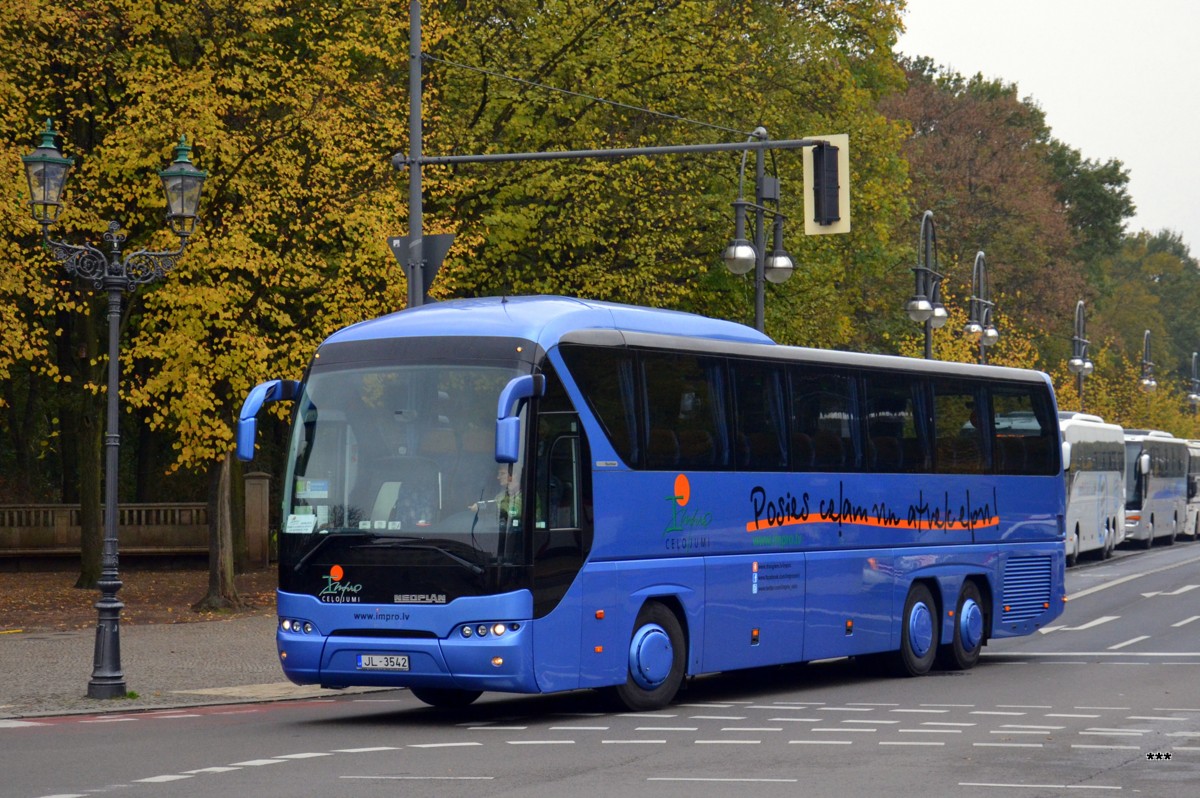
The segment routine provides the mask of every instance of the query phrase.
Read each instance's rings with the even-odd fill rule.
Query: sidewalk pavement
[[[88,699],[86,690],[93,670],[95,630],[0,634],[0,728],[4,719],[71,714],[117,712],[304,698],[348,693],[288,683],[279,666],[274,642],[276,619],[274,613],[224,620],[170,624],[124,625],[120,628],[121,663],[128,691],[137,697],[117,699]]]

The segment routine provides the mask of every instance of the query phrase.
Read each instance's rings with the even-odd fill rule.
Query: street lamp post
[[[1076,375],[1076,384],[1080,407],[1080,413],[1085,411],[1083,384],[1084,378],[1090,375],[1094,369],[1094,365],[1088,356],[1088,347],[1090,342],[1086,339],[1085,322],[1085,304],[1083,300],[1078,300],[1075,312],[1072,356],[1067,363],[1068,370]]]
[[[936,231],[931,210],[926,210],[922,216],[918,250],[918,263],[912,270],[915,276],[915,293],[906,305],[906,312],[912,321],[922,324],[924,329],[924,359],[932,359],[932,330],[944,326],[949,316],[940,299],[941,293],[940,285],[943,277],[936,269]]]
[[[969,301],[968,321],[964,329],[967,336],[979,344],[979,363],[987,364],[987,348],[997,343],[999,333],[992,321],[994,305],[990,298],[990,286],[987,275],[985,255],[984,251],[979,251],[976,256],[973,268],[972,281],[972,294]]]
[[[108,292],[108,345],[104,529],[101,576],[98,585],[102,595],[95,605],[98,615],[93,672],[88,687],[87,697],[103,699],[121,697],[127,693],[120,657],[119,634],[120,612],[124,605],[115,595],[122,586],[118,573],[119,355],[119,330],[123,293],[164,277],[177,264],[195,228],[202,186],[207,174],[191,164],[185,136],[175,148],[175,161],[159,173],[167,200],[166,222],[181,241],[178,250],[167,252],[140,250],[121,257],[125,237],[118,222],[112,220],[103,236],[108,253],[88,244],[75,245],[50,238],[49,228],[58,221],[62,193],[73,159],[64,157],[55,142],[57,135],[49,119],[40,144],[30,155],[23,156],[31,197],[30,204],[33,217],[41,225],[43,243],[71,276],[91,281],[96,289]]]
[[[1141,377],[1139,383],[1139,387],[1148,394],[1155,392],[1158,386],[1157,382],[1154,378],[1153,373],[1153,364],[1150,358],[1150,332],[1147,328],[1144,333],[1144,341],[1143,354],[1141,366]]]
[[[1191,362],[1191,390],[1188,396],[1188,400],[1194,416],[1200,406],[1200,373],[1198,373],[1198,358],[1200,358],[1200,353],[1193,352]]]
[[[765,151],[759,148],[756,152],[755,177],[755,202],[751,203],[744,198],[744,181],[747,152],[743,151],[738,183],[738,195],[733,205],[735,216],[735,230],[734,239],[721,255],[729,271],[738,276],[754,270],[755,296],[755,329],[761,332],[765,330],[765,282],[782,283],[791,278],[795,264],[782,246],[784,215],[779,212],[779,178],[765,175]],[[746,237],[746,213],[748,208],[755,210],[754,239],[752,244]],[[770,254],[766,253],[766,214],[772,214],[773,248]],[[751,140],[767,141],[769,137],[765,128],[759,127],[750,136]],[[774,207],[767,207],[769,201]]]

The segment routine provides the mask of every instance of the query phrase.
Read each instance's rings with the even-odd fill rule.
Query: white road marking
[[[1042,748],[1045,746],[1041,743],[1002,743],[992,742],[990,743],[977,742],[973,743],[973,747],[987,747],[1010,748]]]
[[[1148,598],[1158,596],[1176,596],[1181,595],[1195,589],[1200,588],[1200,585],[1189,584],[1170,592],[1157,591],[1141,594],[1143,597]]]
[[[667,782],[704,782],[727,783],[796,783],[799,779],[771,778],[715,778],[693,777],[648,777],[646,781]]]
[[[1044,627],[1038,631],[1044,635],[1054,631],[1083,631],[1093,628],[1120,618],[1120,616],[1102,616],[1077,626],[1064,626],[1066,625]]]
[[[327,752],[307,752],[303,753],[297,753],[293,754],[279,755],[273,758],[292,760],[298,760],[330,756],[331,754]]]
[[[192,778],[192,776],[187,774],[168,774],[163,775],[133,780],[137,783],[164,783],[178,781]]]
[[[422,749],[437,749],[442,748],[471,747],[482,746],[482,743],[476,742],[450,742],[448,743],[439,743],[413,744],[407,747]]]
[[[353,780],[407,780],[420,781],[424,780],[437,781],[451,781],[462,780],[466,781],[481,780],[494,780],[493,776],[412,776],[390,775],[345,775],[339,777],[340,779]]]
[[[256,759],[247,761],[231,763],[229,767],[234,767],[238,768],[243,767],[255,767],[283,763],[287,760],[279,759]]]
[[[1116,650],[1135,644],[1144,640],[1149,639],[1150,635],[1142,635],[1109,647],[1109,650]]]
[[[1184,626],[1195,621],[1200,620],[1200,615],[1196,615],[1183,620],[1172,624],[1172,627],[1176,628]]]

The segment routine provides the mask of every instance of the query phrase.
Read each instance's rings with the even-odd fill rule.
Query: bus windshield
[[[1138,467],[1138,460],[1143,449],[1141,441],[1126,442],[1125,471],[1126,509],[1133,510],[1140,509],[1142,505],[1142,497],[1144,476]]]
[[[524,451],[515,464],[495,462],[495,428],[498,397],[518,368],[475,364],[379,365],[355,363],[350,367],[314,368],[299,397],[289,450],[280,556],[284,570],[301,571],[306,565],[340,561],[353,549],[358,559],[459,568],[475,574],[496,563],[517,564]]]

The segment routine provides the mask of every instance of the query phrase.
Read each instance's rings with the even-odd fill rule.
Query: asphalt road
[[[665,711],[639,714],[609,713],[592,692],[530,697],[487,695],[468,710],[449,712],[425,707],[403,691],[269,704],[192,708],[139,714],[38,718],[35,724],[0,729],[0,795],[22,798],[113,796],[492,796],[636,795],[641,796],[876,796],[881,794],[980,796],[1104,795],[1195,796],[1200,779],[1200,544],[1177,544],[1069,570],[1067,610],[1054,626],[1029,638],[992,642],[975,670],[904,679],[879,676],[846,659],[698,679]]]

